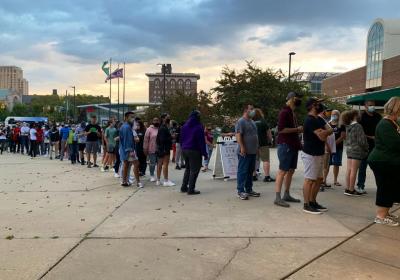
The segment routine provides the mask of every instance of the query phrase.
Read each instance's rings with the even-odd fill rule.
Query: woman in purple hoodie
[[[193,195],[200,194],[200,191],[195,190],[196,181],[202,165],[202,156],[208,158],[206,150],[206,145],[205,141],[204,128],[200,121],[200,111],[194,111],[190,114],[189,118],[181,129],[181,146],[186,165],[185,171],[181,188],[181,192],[187,192],[188,195]]]

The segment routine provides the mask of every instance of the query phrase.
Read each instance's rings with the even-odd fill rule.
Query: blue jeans
[[[212,157],[213,148],[210,148],[207,144],[206,146],[206,150],[208,157],[208,158],[203,160],[203,166],[207,166],[208,167],[210,161],[211,155]]]
[[[150,176],[153,177],[154,177],[155,170],[157,163],[157,156],[154,152],[154,154],[150,154],[148,155],[149,161]]]
[[[360,189],[364,189],[365,188],[366,174],[366,170],[368,165],[367,160],[367,158],[366,158],[362,160],[361,161],[359,168],[358,175],[357,185]]]
[[[245,155],[244,157],[240,155],[238,155],[239,163],[238,162],[237,181],[237,189],[238,193],[242,192],[246,192],[248,193],[252,192],[253,182],[253,173],[255,169],[256,157],[256,155]]]

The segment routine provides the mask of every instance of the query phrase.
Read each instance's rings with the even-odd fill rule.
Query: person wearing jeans
[[[256,157],[258,146],[258,138],[257,127],[252,119],[255,115],[255,113],[253,105],[246,105],[243,109],[243,116],[238,121],[235,128],[237,143],[238,141],[238,159],[239,159],[237,175],[237,191],[238,197],[242,200],[247,200],[249,196],[256,197],[261,195],[253,190],[253,173],[255,169]]]
[[[206,149],[205,137],[204,130],[203,126],[200,121],[200,112],[196,110],[191,113],[188,120],[182,128],[180,137],[183,155],[185,160],[186,166],[183,179],[181,188],[181,192],[186,193],[189,195],[195,195],[200,194],[201,191],[195,190],[196,186],[196,182],[201,168],[202,162],[202,155],[206,159],[208,159],[208,155]]]
[[[144,138],[143,147],[144,152],[147,156],[149,160],[150,178],[150,182],[154,182],[156,181],[155,176],[155,170],[157,163],[156,149],[157,147],[156,141],[158,132],[158,129],[160,125],[160,122],[158,118],[154,118],[152,122],[152,125],[146,130]]]

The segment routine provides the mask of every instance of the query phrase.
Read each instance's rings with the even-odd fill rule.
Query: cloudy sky
[[[71,85],[76,85],[78,92],[93,94],[108,94],[108,88],[104,81],[104,75],[100,68],[102,62],[112,57],[116,63],[126,61],[127,92],[129,101],[147,101],[148,84],[145,73],[158,71],[157,62],[172,63],[174,72],[193,72],[201,74],[198,88],[207,90],[214,86],[222,67],[243,68],[246,60],[253,60],[260,66],[287,69],[289,51],[297,52],[293,60],[293,68],[302,71],[331,71],[340,72],[363,66],[365,59],[365,42],[368,29],[375,18],[399,18],[400,0],[244,0],[115,0],[1,0],[0,13],[0,65],[16,65],[23,68],[25,77],[30,81],[30,94],[49,94],[54,87],[63,92]]]

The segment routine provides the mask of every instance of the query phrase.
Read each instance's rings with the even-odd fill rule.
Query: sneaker
[[[164,181],[163,186],[166,187],[171,187],[177,185],[175,183],[169,180],[168,181]]]
[[[274,180],[273,178],[269,176],[265,176],[263,180],[263,182],[275,182],[275,178]]]
[[[114,173],[114,177],[116,178],[120,178],[120,175],[118,173]]]
[[[359,192],[361,194],[366,194],[368,193],[364,190],[366,189],[357,188],[357,192]]]
[[[254,176],[253,177],[253,181],[258,181],[258,177],[256,175]]]
[[[190,195],[196,195],[200,194],[200,191],[196,190],[190,190],[192,191],[188,191],[187,194]]]
[[[243,192],[241,192],[236,195],[242,200],[248,200],[248,194]]]
[[[92,168],[92,164],[89,162],[87,166],[88,168]]]
[[[181,170],[181,167],[177,165],[176,165],[175,169],[177,170]]]
[[[260,197],[260,193],[254,192],[256,191],[250,191],[252,192],[247,192],[247,195],[253,197]]]
[[[96,164],[94,164],[93,167],[98,168],[96,167],[100,167]]]
[[[126,187],[128,187],[132,185],[129,183],[121,183],[121,186]]]
[[[156,182],[156,186],[160,186],[161,184],[160,180],[157,180]]]
[[[184,193],[188,192],[188,188],[187,187],[185,188],[186,187],[181,187],[180,192]]]
[[[395,220],[388,216],[384,218],[383,219],[378,217],[376,217],[374,221],[376,224],[380,224],[390,226],[399,226],[399,222],[395,221]]]
[[[138,183],[137,184],[138,189],[139,188],[143,188],[144,187],[142,183],[140,182]]]
[[[150,182],[156,182],[156,181],[155,177],[151,176],[153,177],[150,177]]]
[[[283,196],[283,200],[287,202],[299,203],[302,201],[299,199],[293,198],[290,194],[286,194]]]
[[[321,212],[325,212],[329,210],[325,207],[316,202],[310,202],[310,204],[309,202],[310,206],[320,211]]]
[[[394,214],[389,214],[386,216],[394,220],[399,220],[399,216]]]
[[[106,172],[106,169],[103,167],[101,167],[100,171],[102,172]]]
[[[362,194],[355,190],[351,191],[348,189],[346,189],[344,193],[344,195],[351,196],[361,196]]]
[[[305,204],[303,208],[303,211],[307,213],[317,215],[322,214],[322,212],[308,204]]]
[[[54,158],[50,157],[49,159],[52,160]]]
[[[275,199],[274,204],[278,206],[286,208],[290,207],[290,205],[283,200],[281,199],[277,200],[279,199]]]

